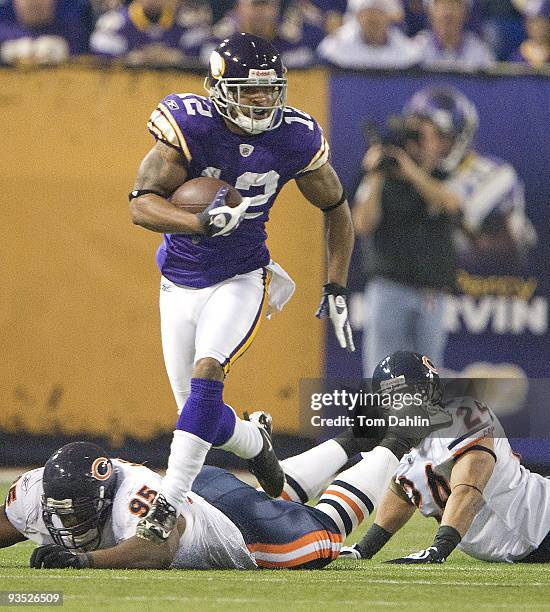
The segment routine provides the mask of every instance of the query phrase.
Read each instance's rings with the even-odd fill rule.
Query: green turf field
[[[315,610],[404,610],[408,611],[481,610],[550,610],[550,565],[500,565],[479,562],[457,553],[443,566],[385,566],[382,561],[430,545],[436,523],[416,517],[398,537],[387,546],[376,561],[364,562],[338,561],[322,571],[232,571],[72,570],[27,570],[28,561],[33,545],[26,542],[0,551],[0,591],[64,591],[64,610],[139,610],[143,611],[184,610],[205,612],[211,610],[233,611],[264,610],[274,611]],[[6,487],[0,487],[3,498]]]

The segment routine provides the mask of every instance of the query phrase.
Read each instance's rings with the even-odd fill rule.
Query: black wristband
[[[497,457],[494,451],[486,447],[479,445],[473,445],[454,457],[454,461],[456,461],[465,454],[469,452],[476,451],[485,452],[491,455],[497,463]]]
[[[410,442],[398,437],[392,436],[388,436],[381,441],[378,445],[386,448],[392,452],[396,458],[400,461],[402,457],[406,454],[411,450],[411,446]]]
[[[325,295],[336,295],[334,296],[340,295],[347,296],[348,292],[347,288],[342,286],[337,283],[327,283],[323,285],[323,291]]]
[[[481,495],[483,495],[483,493],[481,489],[474,485],[466,483],[460,483],[456,485],[455,485],[452,490],[453,491],[458,487],[462,486],[471,488],[475,490]]]
[[[436,534],[433,545],[439,552],[443,559],[446,559],[461,541],[461,535],[456,529],[445,524],[444,526],[440,526]]]
[[[345,202],[347,198],[345,190],[343,190],[342,195],[338,202],[333,205],[321,209],[323,213],[326,213],[331,211],[334,210],[339,207]]]
[[[360,553],[362,558],[366,559],[370,559],[378,552],[382,549],[385,544],[389,541],[393,534],[387,531],[375,523],[369,528],[366,534],[356,546]]]
[[[130,193],[128,197],[130,202],[131,201],[135,198],[142,196],[142,195],[153,194],[163,198],[164,198],[168,197],[166,195],[154,190],[150,190],[144,189],[146,190],[134,190]]]

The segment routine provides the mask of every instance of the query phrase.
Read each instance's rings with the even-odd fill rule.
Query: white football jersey
[[[483,403],[471,398],[459,398],[446,405],[453,417],[453,424],[428,436],[422,444],[403,457],[394,475],[395,482],[402,488],[424,516],[441,519],[446,502],[450,494],[450,477],[455,460],[463,453],[486,437],[493,438],[495,452],[497,459],[493,473],[483,492],[484,503],[458,547],[472,557],[488,561],[511,562],[521,559],[537,548],[550,530],[550,481],[531,472],[521,465],[518,456],[514,454],[502,427],[493,412]]]
[[[458,196],[460,200],[464,226],[470,231],[476,233],[480,230],[483,223],[489,216],[496,213],[500,216],[509,218],[508,226],[516,242],[528,245],[533,243],[536,239],[536,233],[525,213],[525,197],[523,184],[512,165],[498,158],[482,156],[472,150],[445,182],[446,186]]]
[[[179,569],[255,569],[257,565],[247,548],[241,533],[234,523],[220,511],[195,493],[189,493],[181,513],[186,522],[185,530],[180,539],[180,544],[171,567]],[[115,458],[113,463],[117,476],[116,489],[111,512],[102,532],[101,548],[109,548],[135,535],[137,522],[148,510],[161,482],[161,477],[147,467],[126,462]],[[54,543],[42,519],[41,499],[43,491],[42,482],[43,467],[24,473],[10,488],[6,502],[6,516],[14,527],[26,537],[39,545]]]

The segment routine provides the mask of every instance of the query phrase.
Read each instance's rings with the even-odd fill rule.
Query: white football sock
[[[358,463],[344,472],[340,473],[323,494],[316,508],[328,514],[339,527],[343,537],[349,535],[378,505],[398,464],[398,460],[388,448],[378,446],[370,452],[363,454],[364,458]]]
[[[190,491],[193,483],[204,463],[207,454],[212,445],[191,433],[175,429],[171,445],[166,474],[162,481],[159,493],[163,494],[169,503],[173,505],[179,514],[186,494]]]
[[[251,422],[242,420],[236,415],[235,429],[233,434],[228,441],[218,448],[232,453],[244,459],[251,459],[257,456],[261,451],[263,447],[263,438],[257,426]]]
[[[348,460],[347,454],[341,446],[334,440],[329,440],[305,452],[282,461],[281,464],[287,477],[282,497],[299,502],[304,503],[319,496],[336,474]]]

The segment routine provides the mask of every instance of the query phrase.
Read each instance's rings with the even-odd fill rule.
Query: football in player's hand
[[[182,208],[191,213],[200,213],[211,204],[219,189],[224,186],[229,189],[224,204],[232,208],[237,206],[241,203],[243,198],[236,189],[222,180],[212,177],[199,177],[186,182],[175,191],[170,198],[171,203],[177,207]]]

